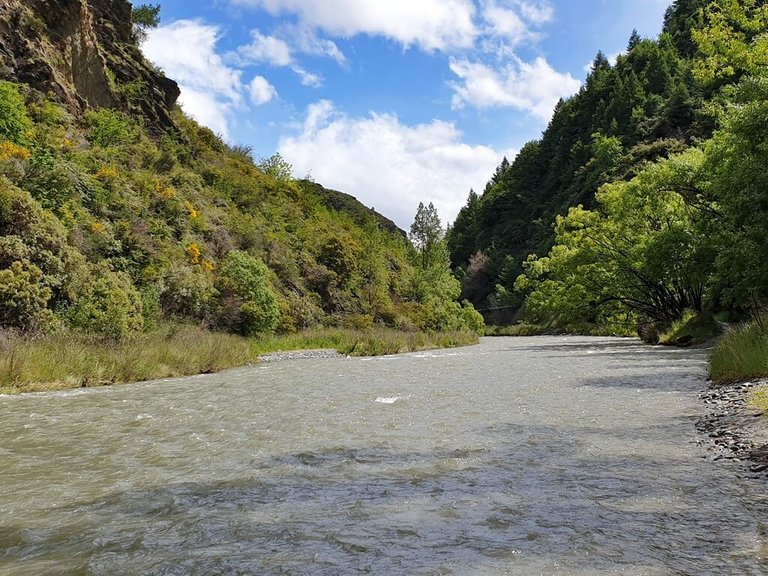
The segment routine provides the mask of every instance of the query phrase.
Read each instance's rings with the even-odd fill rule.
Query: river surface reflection
[[[710,462],[693,425],[704,409],[697,395],[706,385],[706,357],[702,351],[651,348],[629,339],[562,337],[485,339],[476,347],[367,359],[334,358],[270,363],[214,375],[53,394],[0,397],[0,575],[207,575],[350,574],[427,575],[766,574],[768,510],[764,482],[742,477],[739,465]]]

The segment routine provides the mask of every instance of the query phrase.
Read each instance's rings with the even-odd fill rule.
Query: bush
[[[0,261],[8,267],[14,260],[27,259],[44,273],[41,282],[55,290],[63,284],[73,264],[73,249],[67,245],[66,230],[58,219],[51,213],[45,210],[27,192],[13,186],[0,177],[0,248]]]
[[[73,196],[75,179],[73,172],[52,153],[46,150],[37,150],[32,156],[28,163],[27,172],[23,180],[22,185],[28,192],[46,208],[53,210],[59,209],[63,204]]]
[[[220,270],[220,290],[227,300],[234,303],[238,308],[236,317],[231,320],[235,325],[231,327],[246,335],[252,335],[265,332],[272,332],[280,323],[280,311],[278,299],[269,282],[269,269],[261,260],[241,251],[232,251],[222,263]]]
[[[26,260],[12,262],[10,267],[0,271],[0,328],[17,328],[24,332],[31,332],[36,331],[53,321],[53,313],[47,308],[51,295],[51,289],[41,284],[43,273],[38,267]]]
[[[32,123],[28,116],[23,96],[20,93],[17,85],[7,81],[0,81],[0,140],[7,139],[19,144],[24,144],[27,140],[27,133],[32,129]]]
[[[161,304],[164,312],[172,315],[185,316],[197,319],[202,319],[210,307],[217,294],[211,274],[204,271],[198,266],[180,266],[170,269],[164,279],[164,285],[160,295]]]
[[[142,312],[143,304],[141,296],[132,283],[129,276],[125,273],[112,271],[103,263],[99,265],[87,265],[82,267],[73,285],[72,302],[67,312],[67,316],[72,326],[77,329],[96,333],[118,341],[130,333],[142,329],[144,324]]]
[[[484,318],[480,313],[476,311],[472,304],[465,300],[462,304],[462,319],[465,328],[473,331],[479,334],[483,334],[485,326]]]
[[[120,112],[104,108],[97,110],[89,110],[85,115],[85,119],[91,141],[95,144],[102,147],[115,146],[123,144],[127,144],[132,140],[134,135],[132,127],[128,118]]]

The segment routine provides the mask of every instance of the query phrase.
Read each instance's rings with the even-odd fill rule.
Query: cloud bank
[[[296,175],[310,174],[325,186],[350,193],[394,220],[401,228],[408,229],[420,200],[427,198],[434,202],[443,222],[452,221],[465,201],[470,188],[480,191],[504,155],[514,157],[514,150],[499,151],[487,146],[473,146],[462,142],[462,134],[452,123],[435,120],[429,123],[410,126],[402,123],[396,115],[375,113],[362,117],[350,117],[336,109],[332,102],[324,100],[309,106],[302,125],[295,134],[282,139],[279,146],[280,153],[293,164]]]

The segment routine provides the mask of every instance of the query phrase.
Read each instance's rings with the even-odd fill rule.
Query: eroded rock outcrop
[[[113,107],[140,114],[144,117],[150,130],[160,131],[172,125],[169,110],[179,96],[179,87],[145,60],[134,39],[131,21],[131,5],[125,0],[0,0],[0,78],[25,83],[40,91],[53,94],[75,114],[79,114],[88,108]]]

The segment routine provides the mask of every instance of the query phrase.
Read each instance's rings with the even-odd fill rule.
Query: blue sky
[[[278,150],[293,166],[296,177],[310,176],[323,185],[349,193],[408,229],[419,202],[434,202],[444,222],[452,221],[472,187],[479,193],[504,155],[511,159],[524,143],[540,136],[558,99],[577,92],[598,49],[610,57],[622,52],[633,29],[645,37],[657,37],[669,0],[216,0],[208,2],[161,0],[161,27],[151,31],[142,47],[149,58],[180,84],[184,110],[232,143],[251,146],[256,156],[268,157]]]

